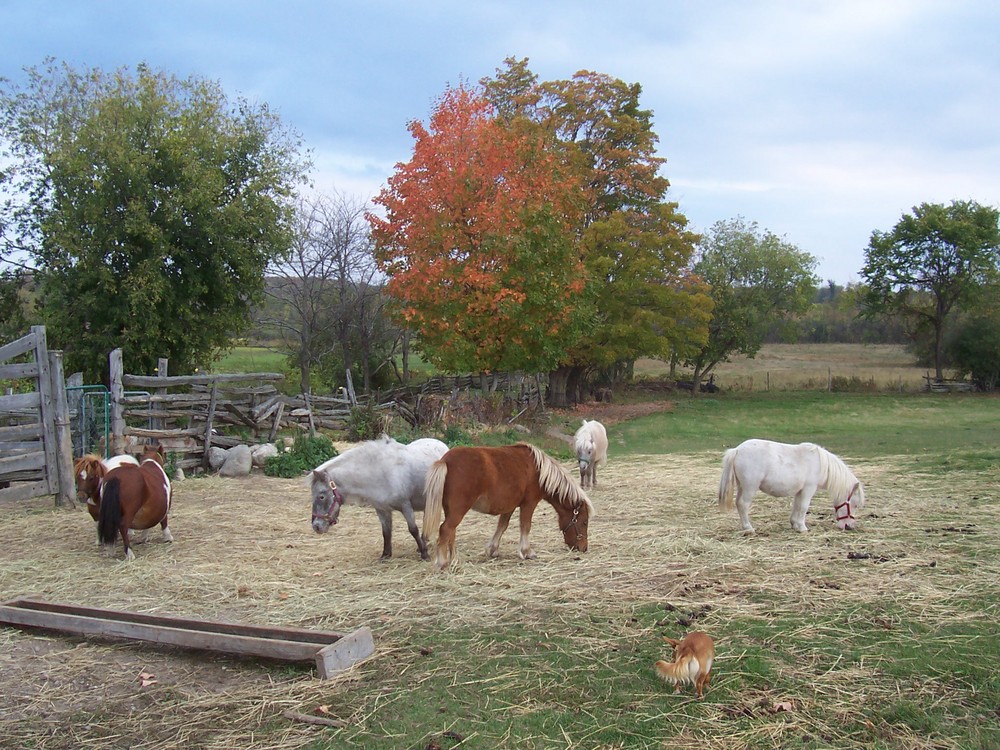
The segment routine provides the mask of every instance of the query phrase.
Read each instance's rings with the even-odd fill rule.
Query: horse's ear
[[[680,641],[674,639],[669,637],[663,636],[663,641],[675,648],[680,645]]]
[[[313,470],[312,475],[313,473],[313,482],[326,482],[327,480],[326,474],[321,470]]]

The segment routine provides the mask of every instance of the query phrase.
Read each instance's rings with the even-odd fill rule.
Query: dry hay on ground
[[[319,681],[309,666],[285,666],[173,649],[0,628],[0,747],[71,748],[139,746],[153,748],[297,748],[330,730],[283,717],[285,710],[311,714],[318,705],[330,705],[355,731],[374,730],[382,703],[378,696],[359,699],[355,689],[368,673],[383,669],[407,676],[407,689],[418,690],[436,663],[419,653],[423,635],[436,628],[475,633],[478,624],[517,623],[528,628],[563,630],[574,637],[582,670],[613,642],[633,649],[692,627],[708,627],[717,638],[716,686],[738,669],[743,647],[736,620],[773,620],[791,612],[812,614],[855,601],[857,615],[878,628],[888,601],[923,621],[941,623],[968,615],[955,602],[973,590],[998,592],[996,558],[985,553],[971,571],[956,551],[969,537],[943,530],[971,527],[996,535],[998,503],[965,504],[968,496],[998,495],[997,482],[922,474],[900,464],[852,464],[868,488],[869,503],[856,534],[835,531],[826,494],[817,495],[809,515],[810,535],[797,535],[788,528],[789,501],[758,497],[752,513],[758,536],[741,537],[735,516],[718,511],[715,502],[720,457],[709,454],[611,459],[591,496],[598,511],[590,526],[591,550],[584,555],[564,549],[552,509],[543,502],[535,516],[532,538],[539,559],[523,563],[516,556],[516,523],[506,534],[498,561],[485,561],[482,552],[495,520],[472,512],[457,529],[458,561],[448,573],[437,574],[418,558],[414,542],[396,516],[393,560],[378,562],[382,539],[374,512],[348,506],[339,524],[323,537],[312,533],[306,482],[257,476],[244,480],[209,478],[177,483],[171,527],[177,542],[163,545],[156,528],[131,565],[103,557],[90,519],[84,511],[53,510],[43,499],[0,508],[0,599],[31,595],[73,604],[256,624],[305,626],[345,632],[366,624],[375,632],[376,656],[332,681]],[[853,721],[864,702],[883,699],[869,674],[878,664],[844,664],[817,674],[814,655],[804,649],[800,667],[807,700],[834,706],[834,715]],[[741,695],[739,705],[713,705],[711,690],[706,700],[711,726],[681,727],[676,746],[692,731],[692,746],[728,747],[727,740],[709,741],[730,711],[749,710],[775,696]],[[646,660],[636,662],[636,721],[664,710],[665,689],[650,676]],[[519,675],[502,675],[480,689],[506,695],[525,693]],[[802,711],[783,723],[790,735],[824,732],[820,727]],[[650,603],[665,606],[663,621],[636,625],[631,612]],[[923,747],[923,737],[901,737],[899,746]],[[154,674],[156,682],[143,687],[139,675]]]

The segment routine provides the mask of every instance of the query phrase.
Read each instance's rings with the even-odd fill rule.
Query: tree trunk
[[[943,368],[942,364],[943,360],[943,326],[942,321],[939,317],[934,323],[934,359],[936,378],[939,381],[943,380]]]
[[[566,391],[570,368],[565,367],[561,367],[554,370],[549,373],[549,388],[547,400],[549,406],[556,408],[565,408],[568,404]]]
[[[549,406],[556,408],[564,408],[579,402],[580,396],[579,391],[585,368],[578,366],[562,366],[549,373],[549,391],[547,401]]]
[[[583,399],[582,388],[584,384],[584,374],[585,372],[583,367],[571,367],[567,382],[566,394],[570,405],[581,403]]]
[[[404,331],[402,336],[401,347],[402,377],[402,385],[406,386],[409,384],[410,376],[409,364],[410,342],[410,336],[408,331]]]
[[[700,391],[700,385],[707,370],[702,370],[700,366],[696,365],[692,375],[692,395],[697,396]]]

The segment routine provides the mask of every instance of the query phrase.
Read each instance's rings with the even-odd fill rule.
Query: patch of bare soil
[[[636,403],[624,403],[590,402],[576,405],[571,409],[559,410],[564,413],[579,415],[581,419],[596,419],[606,426],[653,414],[672,411],[674,407],[673,402],[664,400]]]

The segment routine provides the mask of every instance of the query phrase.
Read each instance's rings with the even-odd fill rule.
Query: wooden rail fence
[[[75,490],[69,414],[63,372],[62,351],[48,351],[45,328],[41,326],[31,327],[28,335],[0,347],[0,381],[33,381],[33,390],[20,393],[9,392],[0,396],[0,500],[21,500],[44,495],[53,495],[57,505],[74,505]]]
[[[274,441],[280,429],[289,428],[304,432],[318,429],[341,430],[346,428],[353,404],[348,397],[302,395],[293,397],[281,394],[275,385],[285,377],[278,373],[199,374],[172,376],[167,375],[168,362],[161,359],[155,376],[130,375],[123,372],[121,349],[115,349],[110,356],[111,452],[136,452],[135,443],[155,441],[177,456],[177,467],[184,469],[207,467],[211,447],[229,448],[237,444]]]

